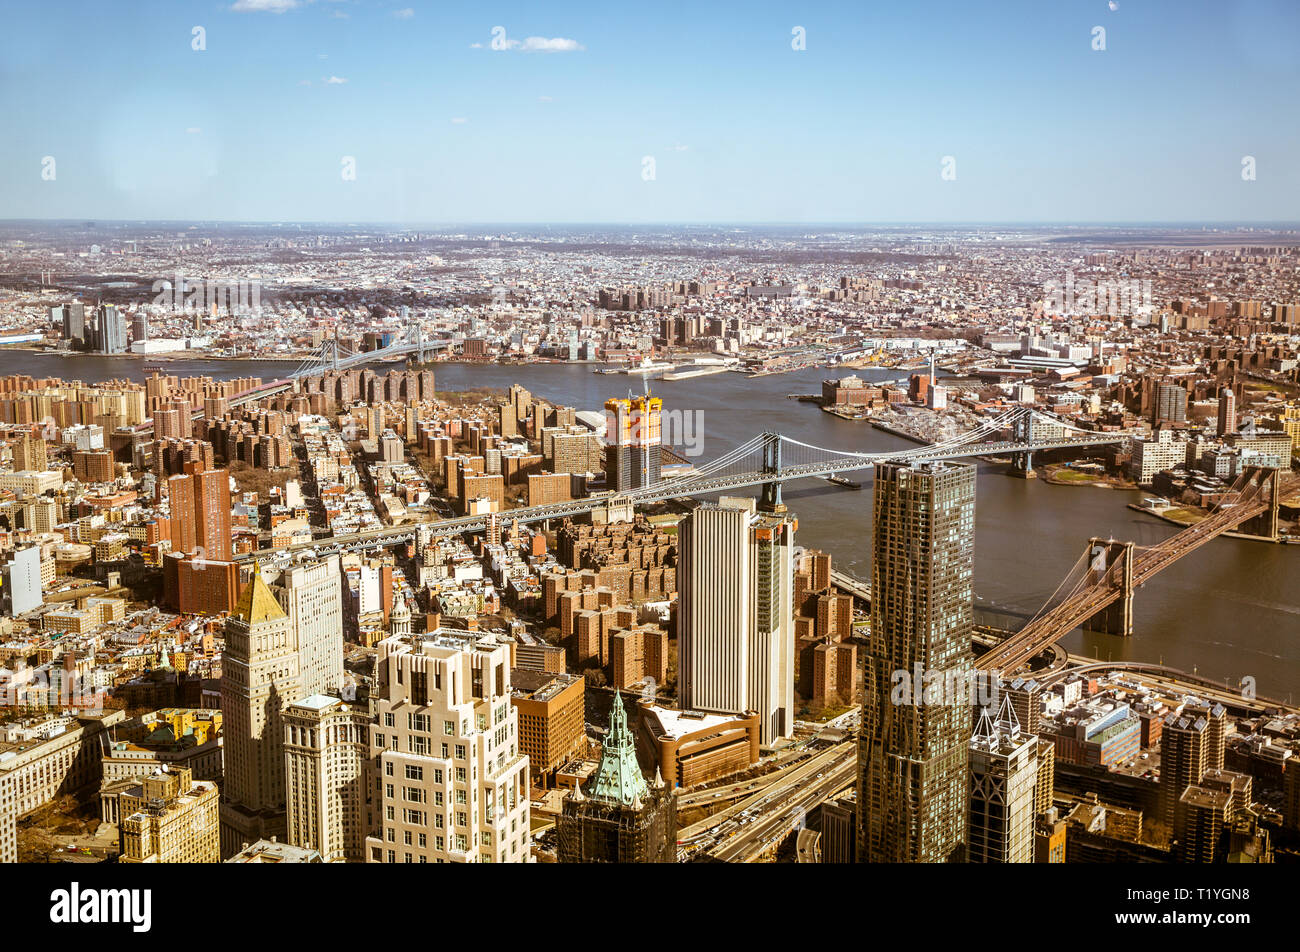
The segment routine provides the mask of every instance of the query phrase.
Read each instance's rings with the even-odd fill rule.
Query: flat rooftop
[[[740,719],[737,715],[717,714],[693,711],[680,711],[673,709],[652,707],[642,710],[642,717],[650,715],[658,722],[662,736],[672,740],[676,740],[703,730],[719,729]]]

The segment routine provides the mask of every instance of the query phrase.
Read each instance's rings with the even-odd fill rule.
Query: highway
[[[760,855],[777,835],[783,836],[798,825],[798,820],[834,793],[855,781],[856,741],[848,740],[820,752],[801,764],[780,770],[749,796],[702,821],[680,830],[678,838],[688,859],[703,849],[716,859],[731,862],[747,862]]]
[[[807,815],[823,802],[845,788],[854,785],[856,776],[856,743],[848,742],[822,771],[802,781],[787,777],[765,794],[761,815],[754,814],[742,821],[731,821],[737,825],[709,852],[713,858],[725,862],[752,862],[763,857],[793,831],[804,825]]]

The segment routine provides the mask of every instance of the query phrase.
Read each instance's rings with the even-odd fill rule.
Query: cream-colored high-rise
[[[286,838],[291,845],[317,850],[325,862],[360,862],[364,860],[365,818],[365,770],[369,752],[369,713],[328,695],[313,695],[288,706],[283,713],[286,793]]]
[[[760,715],[760,743],[769,744],[792,733],[794,720],[793,537],[797,522],[783,513],[756,513],[753,499],[723,497],[718,503],[699,506],[680,524],[677,578],[678,598],[679,693],[682,709],[738,714],[754,711]]]
[[[372,835],[366,838],[366,861],[383,863],[484,862],[528,862],[529,854],[528,758],[519,751],[516,709],[511,702],[510,647],[487,634],[438,628],[430,633],[391,637],[379,643],[376,667],[377,684],[371,696],[371,729]]]

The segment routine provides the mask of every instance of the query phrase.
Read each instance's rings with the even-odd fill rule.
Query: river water
[[[1132,638],[1074,633],[1063,641],[1065,648],[1099,657],[1160,662],[1235,683],[1244,676],[1254,677],[1259,693],[1284,699],[1300,697],[1300,548],[1220,538],[1176,563],[1139,590],[1135,598],[1135,634]],[[1008,613],[1003,620],[1032,615],[1050,596],[1094,535],[1150,545],[1170,536],[1176,529],[1125,507],[1141,497],[1137,492],[1059,486],[1007,476],[1003,465],[981,463],[977,485],[975,567],[976,605],[991,622],[994,612]],[[767,429],[818,446],[875,453],[914,446],[862,423],[842,420],[785,395],[818,392],[825,370],[811,369],[757,378],[727,373],[651,385],[668,411],[697,412],[703,449],[696,462],[708,461]],[[856,492],[811,479],[785,485],[784,502],[799,517],[798,543],[831,552],[839,569],[869,579],[870,475],[862,472],[863,489]],[[439,391],[505,387],[517,382],[544,399],[582,409],[599,409],[607,398],[643,389],[640,377],[600,375],[582,364],[493,365],[435,364]],[[0,376],[17,373],[94,382],[123,377],[143,379],[143,360],[85,355],[65,357],[0,350]],[[167,374],[274,378],[295,368],[293,362],[175,360],[164,364]],[[886,379],[897,372],[866,370],[854,372],[867,379]]]

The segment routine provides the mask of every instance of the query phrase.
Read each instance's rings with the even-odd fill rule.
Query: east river
[[[1253,676],[1259,694],[1292,701],[1300,699],[1300,547],[1219,538],[1179,561],[1136,592],[1133,638],[1074,633],[1062,642],[1067,649],[1102,658],[1161,662],[1229,682]],[[975,592],[981,619],[1015,628],[1015,616],[1030,617],[1051,595],[1093,535],[1150,545],[1170,536],[1176,528],[1126,508],[1141,497],[1137,492],[1058,486],[1008,477],[1000,464],[980,464],[976,506]],[[707,462],[765,430],[774,430],[817,447],[872,452],[911,448],[914,444],[880,432],[864,423],[844,421],[785,395],[817,392],[826,370],[813,369],[755,378],[726,373],[650,385],[666,407],[699,423],[703,452],[692,462]],[[798,543],[832,552],[837,568],[869,580],[870,471],[848,475],[864,484],[858,492],[810,479],[786,485],[784,502],[799,519]],[[601,375],[582,364],[487,365],[433,364],[439,392],[522,385],[540,398],[582,409],[600,409],[605,399],[643,389],[641,378],[617,374]],[[64,357],[0,350],[0,376],[17,373],[96,382],[117,378],[143,379],[145,360],[84,355]],[[168,374],[275,378],[297,367],[293,362],[174,360],[162,364]],[[869,370],[855,372],[868,380],[895,377],[897,372]]]

